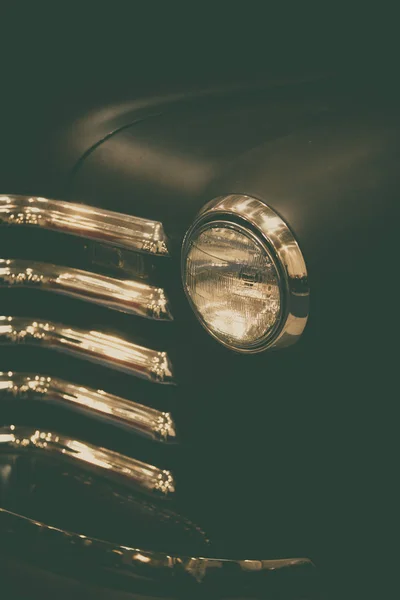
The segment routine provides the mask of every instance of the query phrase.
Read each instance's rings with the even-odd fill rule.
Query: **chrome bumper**
[[[105,577],[109,583],[111,574],[114,588],[145,595],[152,594],[176,598],[197,598],[212,599],[223,598],[260,599],[271,598],[288,599],[317,597],[317,580],[313,563],[309,559],[296,558],[273,560],[234,560],[218,558],[176,556],[134,547],[120,546],[83,535],[58,529],[0,508],[0,526],[3,532],[0,548],[12,549],[17,548],[19,555],[25,556],[31,554],[33,549],[42,564],[49,568],[56,567],[57,571],[72,573],[79,564],[80,577],[85,580],[92,580],[101,586]]]

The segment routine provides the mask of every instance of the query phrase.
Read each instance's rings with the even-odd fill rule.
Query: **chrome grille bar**
[[[21,287],[38,288],[91,302],[119,311],[153,319],[166,320],[171,320],[172,317],[164,290],[153,286],[134,281],[120,280],[81,270],[49,264],[16,259],[0,259],[0,287],[23,286]]]
[[[147,491],[165,495],[172,494],[175,490],[174,479],[170,471],[160,469],[154,466],[120,454],[114,451],[76,440],[60,434],[11,425],[0,429],[0,446],[20,449],[25,451],[38,450],[50,455],[63,457],[84,464],[87,468],[96,470],[101,468],[107,474],[115,475]]]
[[[57,200],[51,200],[39,197],[32,197],[20,195],[1,195],[0,200],[0,224],[34,226],[92,239],[104,243],[129,250],[149,253],[155,255],[168,255],[167,240],[162,223],[85,205]]]
[[[80,409],[89,415],[101,416],[106,422],[126,426],[138,433],[153,440],[165,442],[172,441],[176,438],[176,428],[170,413],[162,412],[99,390],[83,387],[60,379],[42,375],[10,372],[4,373],[0,372],[0,396],[10,397],[20,400],[38,399],[42,401],[54,401],[60,404]]]
[[[172,367],[166,352],[161,352],[137,345],[122,338],[104,333],[100,331],[72,328],[58,323],[42,322],[22,317],[0,316],[0,344],[17,344],[22,343],[45,346],[63,352],[121,371],[143,378],[156,383],[173,383]]]

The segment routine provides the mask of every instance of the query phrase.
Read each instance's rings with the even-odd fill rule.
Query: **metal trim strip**
[[[106,477],[114,476],[145,491],[164,496],[171,494],[175,491],[175,483],[171,472],[140,461],[111,450],[71,438],[65,435],[32,428],[11,426],[0,428],[0,447],[15,449],[26,452],[39,451],[55,457],[61,457],[66,460],[71,460],[75,463],[80,463],[83,467],[96,473],[103,472]]]
[[[154,383],[169,384],[173,383],[172,367],[166,352],[158,351],[140,346],[117,336],[94,330],[85,330],[56,323],[36,320],[23,317],[0,316],[0,344],[19,344],[40,345],[81,358],[133,375],[143,378]]]
[[[156,441],[167,442],[176,440],[176,427],[170,413],[162,412],[144,405],[110,394],[102,390],[96,390],[42,374],[33,374],[10,372],[4,373],[0,371],[0,397],[9,398],[18,401],[35,400],[48,403],[53,402],[62,406],[66,406],[93,416],[99,417],[106,422],[131,429],[136,433]]]
[[[171,320],[172,316],[164,289],[131,280],[121,280],[82,270],[45,263],[16,259],[0,259],[0,287],[14,287],[35,288],[77,298],[123,312],[157,320]]]
[[[140,585],[141,592],[159,590],[164,594],[189,598],[201,591],[201,598],[243,598],[288,597],[315,597],[319,586],[317,572],[311,560],[306,558],[287,558],[271,560],[210,558],[199,556],[179,556],[133,547],[124,546],[54,527],[0,508],[0,523],[3,541],[8,553],[15,547],[18,553],[22,552],[32,557],[32,547],[46,561],[56,561],[56,565],[71,569],[71,560],[76,560],[85,574],[94,573],[97,583],[100,576],[116,573],[116,589],[126,589],[134,593]]]
[[[34,226],[91,239],[129,250],[163,256],[168,255],[167,238],[162,223],[116,212],[97,208],[82,204],[21,195],[0,195],[0,224]]]

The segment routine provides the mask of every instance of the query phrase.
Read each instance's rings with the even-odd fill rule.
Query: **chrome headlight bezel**
[[[249,196],[233,194],[216,198],[204,206],[185,235],[182,247],[182,259],[181,266],[183,286],[188,300],[196,316],[208,333],[223,345],[238,352],[247,353],[257,353],[267,349],[288,346],[297,341],[303,332],[308,319],[309,299],[308,273],[302,253],[292,231],[279,215],[262,201]],[[219,222],[225,227],[242,228],[251,237],[264,247],[275,266],[279,280],[281,299],[281,308],[278,322],[266,335],[255,344],[241,347],[225,341],[209,328],[194,304],[187,288],[186,277],[186,260],[192,237]]]

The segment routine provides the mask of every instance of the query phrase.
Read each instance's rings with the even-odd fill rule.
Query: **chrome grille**
[[[76,356],[97,363],[158,383],[173,383],[172,368],[166,352],[157,351],[137,345],[120,337],[109,335],[101,331],[85,330],[50,322],[42,322],[26,318],[6,316],[0,316],[0,344],[20,344],[43,345],[55,350]]]
[[[89,361],[109,370],[116,388],[124,377],[133,391],[132,400],[110,389],[104,390],[46,374],[45,363],[34,373],[5,369],[0,362],[0,397],[26,410],[25,405],[47,408],[50,404],[72,409],[76,415],[83,413],[79,435],[68,434],[51,425],[0,424],[0,451],[4,449],[8,460],[14,461],[16,452],[22,455],[22,492],[16,492],[18,513],[14,512],[14,497],[11,508],[0,506],[0,518],[4,540],[25,547],[31,557],[43,549],[47,557],[70,568],[72,556],[78,555],[80,569],[87,557],[94,562],[96,582],[101,572],[117,574],[140,586],[145,583],[164,593],[166,584],[181,597],[197,595],[204,583],[207,597],[222,589],[244,595],[249,591],[249,574],[254,585],[263,587],[263,577],[278,570],[312,568],[312,563],[304,559],[262,561],[205,558],[210,543],[204,532],[188,519],[177,515],[164,500],[176,496],[175,469],[168,465],[172,443],[178,440],[174,411],[157,409],[152,405],[152,395],[161,394],[171,397],[176,379],[166,340],[177,339],[167,294],[157,283],[157,271],[145,273],[146,262],[133,257],[154,257],[165,264],[169,257],[167,240],[161,223],[53,200],[4,195],[0,200],[0,223],[21,228],[27,226],[56,231],[54,238],[63,233],[91,240],[100,251],[88,269],[48,263],[46,259],[32,262],[26,257],[0,256],[0,288],[19,288],[28,296],[30,287],[45,293],[44,311],[51,309],[51,318],[35,317],[27,301],[23,316],[7,311],[0,315],[0,346],[20,353],[24,346],[43,347],[53,355],[69,354],[73,368],[87,376]],[[93,485],[90,509],[103,498],[100,520],[107,523],[108,509],[115,501],[117,510],[128,505],[130,515],[140,507],[134,528],[143,516],[151,516],[152,530],[167,522],[175,530],[167,545],[173,544],[178,526],[184,545],[190,541],[189,553],[151,550],[147,541],[134,547],[111,541],[107,528],[95,521],[95,536],[86,530],[87,524],[76,530],[44,522],[38,517],[20,513],[29,512],[30,494],[26,494],[25,467],[36,466],[37,457],[53,457],[75,467],[68,474],[68,489],[80,480],[79,502]],[[132,441],[135,456],[107,447],[112,429]],[[145,438],[154,450],[155,461],[143,461],[138,457],[134,436]],[[111,333],[107,327],[88,326],[91,310],[103,312],[105,322],[119,322],[119,329]],[[101,445],[85,438],[89,419],[92,424],[95,418],[103,423]],[[98,272],[109,256],[115,259],[113,274]],[[59,464],[46,477],[54,489],[53,476],[59,477]],[[152,329],[152,342],[148,344],[144,332]],[[123,530],[130,526],[130,519],[122,518]],[[79,315],[66,309],[74,303]],[[63,306],[59,322],[56,306]],[[166,265],[164,279],[171,273]],[[107,535],[96,535],[99,528]],[[19,511],[21,495],[24,509]],[[47,506],[54,500],[51,492]],[[146,498],[135,492],[146,492]],[[162,503],[152,502],[161,497]],[[117,247],[123,254],[114,253]]]
[[[162,224],[156,221],[148,220],[79,204],[41,198],[17,195],[2,195],[0,199],[0,224],[33,226],[44,228],[95,240],[125,249],[159,255],[168,255],[167,239]]]
[[[109,449],[101,448],[92,445],[60,434],[21,427],[13,426],[0,428],[0,446],[7,446],[13,449],[36,450],[54,455],[60,455],[75,462],[81,462],[93,469],[99,468],[119,477],[138,487],[150,492],[166,494],[174,492],[174,480],[170,472],[122,455]]]
[[[89,361],[116,371],[122,372],[132,378],[132,387],[139,377],[150,384],[175,384],[172,362],[165,350],[144,345],[142,337],[138,339],[124,331],[109,332],[108,328],[78,327],[73,323],[73,316],[63,314],[62,322],[34,317],[27,305],[26,316],[4,314],[0,315],[0,344],[4,346],[38,346],[69,355],[81,362]],[[125,313],[132,316],[132,330],[135,330],[135,319],[142,317],[154,321],[172,321],[172,313],[165,290],[141,274],[141,281],[127,275],[127,269],[116,270],[115,276],[99,272],[99,264],[94,261],[89,270],[10,256],[1,256],[0,261],[0,288],[35,288],[49,293],[48,298],[56,294],[99,305],[111,313]],[[168,261],[168,241],[161,223],[78,204],[36,197],[9,195],[0,197],[0,225],[21,228],[37,228],[75,236],[125,253],[124,257],[146,255]],[[3,397],[40,402],[45,405],[48,400],[100,418],[107,423],[120,426],[153,441],[165,443],[176,439],[176,427],[171,414],[112,393],[111,389],[99,390],[47,375],[45,367],[38,373],[0,372],[0,392]],[[0,436],[3,445],[22,448],[28,451],[46,450],[55,455],[73,457],[94,466],[102,464],[106,472],[122,475],[147,491],[154,490],[170,494],[175,490],[173,475],[167,471],[81,440],[72,440],[61,434],[43,432],[39,429],[25,430],[18,427],[3,429]],[[54,308],[58,300],[54,297]]]
[[[17,401],[34,399],[45,402],[49,400],[79,408],[90,415],[102,416],[106,422],[111,422],[131,428],[137,433],[156,441],[168,442],[176,439],[176,428],[170,412],[162,412],[147,406],[115,396],[106,392],[72,384],[57,378],[47,376],[12,372],[0,373],[0,391],[5,396],[11,397]]]
[[[100,274],[67,267],[62,267],[54,265],[23,260],[0,259],[0,287],[20,286],[25,287],[36,287],[48,291],[74,297],[119,311],[153,319],[172,320],[167,298],[163,289],[136,281],[118,280]]]

